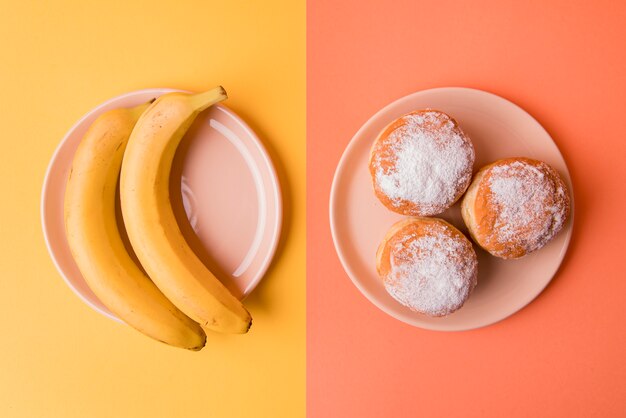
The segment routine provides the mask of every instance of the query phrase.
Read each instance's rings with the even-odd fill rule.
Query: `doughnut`
[[[411,112],[392,122],[377,137],[370,151],[369,167],[375,194],[385,207],[400,214],[412,216],[431,216],[443,212],[458,200],[470,184],[475,156],[473,144],[460,128],[454,119],[441,111],[426,109]]]
[[[555,169],[543,162],[526,158],[509,158],[499,160],[480,169],[463,199],[461,207],[462,216],[474,241],[485,250],[496,257],[511,259],[522,257],[545,246],[562,228],[570,213],[570,200],[566,185]]]
[[[408,218],[393,225],[384,238],[378,249],[376,257],[376,268],[387,292],[401,304],[416,312],[435,317],[448,315],[461,308],[471,293],[477,282],[477,258],[471,243],[461,232],[447,222],[437,218]]]

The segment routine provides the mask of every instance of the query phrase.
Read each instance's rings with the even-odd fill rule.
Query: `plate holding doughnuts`
[[[534,118],[514,103],[491,93],[468,88],[446,87],[420,91],[401,98],[387,105],[370,118],[356,133],[345,150],[337,167],[330,194],[330,226],[334,245],[344,270],[358,290],[374,305],[396,319],[416,327],[444,331],[467,330],[492,324],[520,310],[540,294],[556,273],[565,255],[572,232],[574,206],[570,194],[570,209],[561,229],[545,246],[523,257],[508,259],[492,255],[473,242],[478,264],[477,283],[461,308],[445,316],[431,316],[399,303],[386,289],[385,282],[377,270],[375,253],[394,224],[416,216],[443,219],[461,232],[468,240],[473,241],[469,229],[463,221],[461,211],[463,195],[449,208],[438,214],[403,214],[384,205],[374,192],[370,163],[374,141],[396,120],[417,110],[437,109],[456,121],[458,128],[470,139],[475,151],[473,174],[479,169],[500,159],[521,156],[545,162],[556,170],[565,182],[567,192],[571,193],[572,187],[566,163],[551,137]],[[397,180],[403,176],[390,175],[387,180]],[[399,184],[398,190],[405,192]]]

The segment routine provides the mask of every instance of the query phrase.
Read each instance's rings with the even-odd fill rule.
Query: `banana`
[[[120,184],[120,194],[123,217],[131,244],[141,264],[158,287],[178,308],[205,328],[224,333],[247,333],[251,324],[251,316],[241,303],[211,272],[194,253],[186,242],[177,223],[171,205],[168,187],[172,162],[178,145],[199,112],[227,98],[222,86],[201,94],[169,93],[158,98],[143,114],[133,130],[123,160]]]
[[[141,114],[147,108],[147,104],[131,109],[118,109],[105,112],[94,121],[81,141],[74,157],[65,195],[65,226],[69,245],[74,258],[87,283],[99,299],[118,317],[141,332],[155,339],[174,346],[199,351],[205,344],[206,336],[201,327],[176,308],[159,290],[133,260],[125,247],[116,222],[115,203],[116,191],[124,151],[133,127]]]

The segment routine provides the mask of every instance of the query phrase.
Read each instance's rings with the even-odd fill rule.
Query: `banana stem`
[[[212,89],[205,92],[192,95],[189,100],[191,101],[193,107],[197,109],[199,112],[204,110],[207,108],[228,98],[227,93],[221,85],[217,87]]]

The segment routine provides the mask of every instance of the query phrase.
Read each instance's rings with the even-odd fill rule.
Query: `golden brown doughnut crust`
[[[406,114],[389,124],[377,137],[370,151],[369,167],[375,194],[388,209],[401,214],[415,216],[432,216],[444,211],[455,203],[463,194],[470,183],[475,155],[472,143],[453,118],[441,111],[426,109]],[[413,141],[415,148],[416,135],[421,133],[434,143],[432,147],[439,147],[442,152],[431,151],[434,155],[421,161],[422,168],[409,165],[402,165],[407,172],[399,173],[398,162],[398,146],[405,141]],[[429,145],[422,142],[421,148]]]
[[[414,311],[431,316],[445,316],[459,309],[465,302],[471,293],[477,282],[477,259],[471,243],[463,234],[450,224],[438,218],[409,218],[396,223],[389,230],[377,250],[377,270],[384,283],[386,289],[391,296],[403,305]]]
[[[506,259],[519,258],[543,247],[561,230],[570,213],[570,198],[565,184],[558,172],[544,162],[522,157],[499,160],[480,169],[476,175],[462,201],[462,216],[475,242],[494,256]]]

